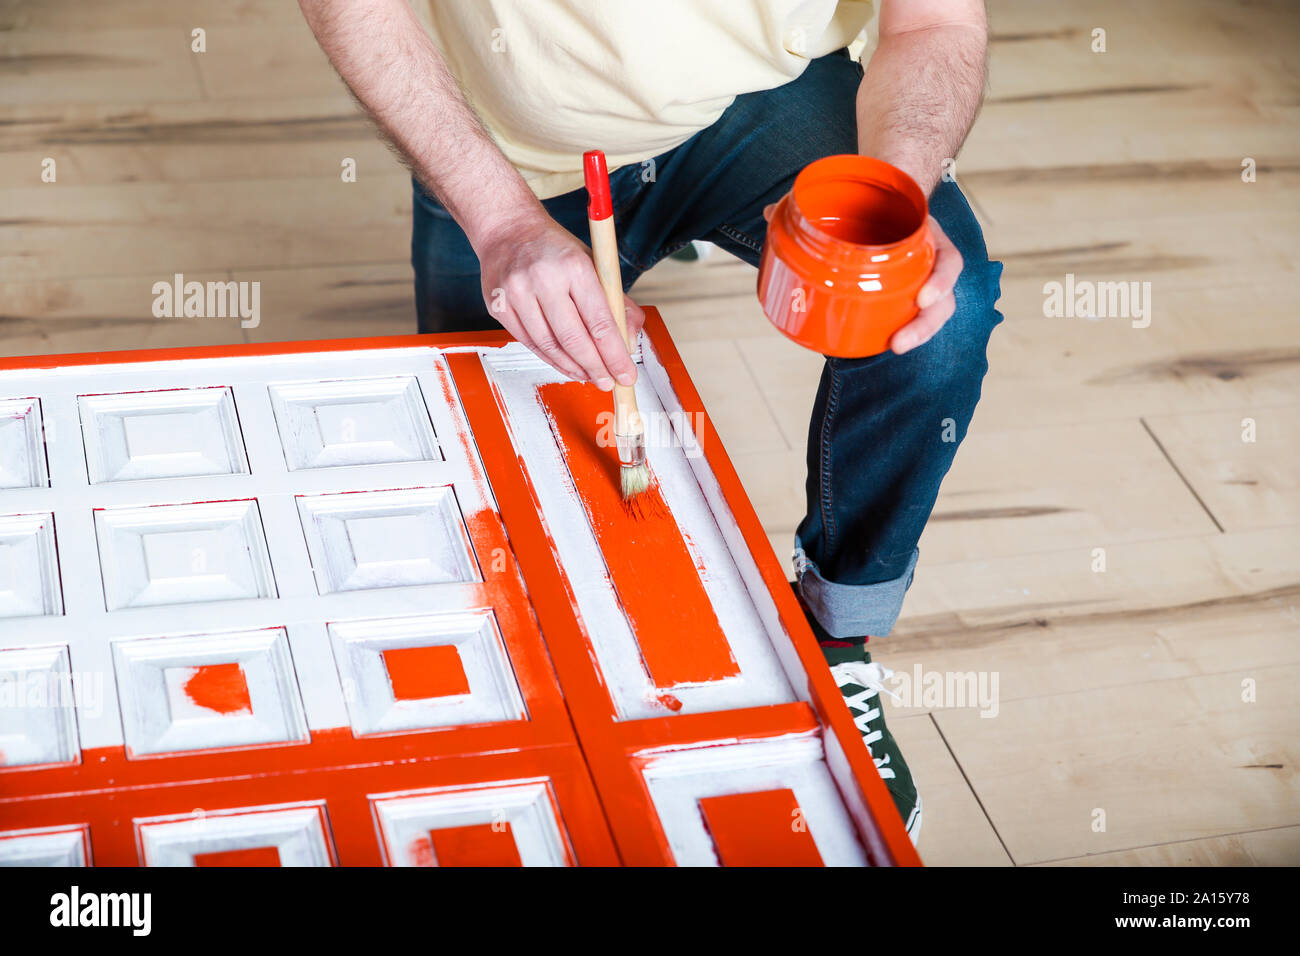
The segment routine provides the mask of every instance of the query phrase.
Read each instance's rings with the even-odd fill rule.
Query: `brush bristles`
[[[621,465],[620,470],[621,493],[625,502],[643,493],[650,487],[651,481],[650,471],[646,463],[637,465]]]

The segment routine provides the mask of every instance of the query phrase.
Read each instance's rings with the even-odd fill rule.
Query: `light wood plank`
[[[890,719],[889,726],[905,755],[922,794],[923,808],[922,828],[917,848],[928,866],[1009,866],[1011,861],[934,724],[927,716]]]
[[[314,265],[400,261],[409,257],[410,183],[405,174],[391,173],[353,183],[269,180],[209,183],[198,189],[182,184],[146,184],[79,187],[59,184],[0,190],[0,208],[5,208],[7,224],[0,224],[0,281],[152,273],[163,279],[175,273]]]
[[[970,711],[938,711],[936,720],[1015,861],[1022,864],[1294,824],[1300,811],[1300,791],[1295,770],[1300,707],[1293,690],[1300,666],[1288,665],[1148,683],[1136,692],[1129,686],[1005,702],[997,719],[984,720]],[[1242,702],[1242,681],[1256,680],[1257,703]],[[1097,810],[1105,811],[1104,831],[1093,830]]]
[[[341,179],[343,158],[355,159],[358,183],[364,183],[374,176],[401,172],[396,159],[376,136],[370,123],[347,97],[340,96],[288,99],[250,99],[175,103],[144,102],[112,105],[32,106],[0,108],[0,185],[41,185],[42,159],[55,159],[59,185],[83,186],[123,183],[194,183],[218,180],[319,180],[322,194]]]
[[[1146,421],[1185,479],[1186,479],[1226,531],[1300,524],[1300,406],[1279,407],[1241,407],[1237,409],[1151,417]]]
[[[1041,865],[1072,866],[1136,866],[1159,867],[1186,866],[1216,867],[1233,866],[1300,866],[1300,827],[1282,827],[1219,837],[1154,846],[1057,861]]]
[[[734,456],[755,453],[778,454],[789,449],[760,385],[755,379],[735,343],[726,339],[697,340],[681,343],[679,349],[715,425],[729,453]]]
[[[196,100],[203,96],[191,61],[189,32],[178,28],[150,28],[90,30],[73,23],[56,30],[0,32],[0,67],[7,79],[0,86],[0,104],[113,103],[146,100]]]

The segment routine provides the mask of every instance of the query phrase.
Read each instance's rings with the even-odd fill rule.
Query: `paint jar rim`
[[[819,259],[860,260],[864,254],[884,255],[914,246],[927,232],[928,203],[924,194],[914,179],[897,167],[873,157],[840,153],[811,162],[798,174],[785,204],[785,230],[792,239]],[[917,221],[913,230],[889,243],[860,243],[833,235],[816,225],[816,220],[806,212],[808,191],[813,187],[837,184],[863,184],[893,193],[906,198]]]

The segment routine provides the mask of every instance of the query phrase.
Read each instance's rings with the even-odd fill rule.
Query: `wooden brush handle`
[[[596,220],[589,219],[594,264],[606,296],[607,303],[630,355],[634,346],[628,334],[614,220],[612,216]],[[613,390],[616,417],[615,434],[636,435],[643,433],[643,425],[637,404],[634,387],[615,384]]]

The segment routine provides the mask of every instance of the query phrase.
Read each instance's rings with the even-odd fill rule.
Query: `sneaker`
[[[918,840],[922,822],[922,802],[911,773],[892,734],[886,725],[879,696],[881,692],[896,697],[885,685],[894,672],[873,661],[863,647],[849,648],[824,648],[833,678],[840,689],[876,767],[892,796],[914,846]],[[852,650],[859,658],[831,663],[831,652]]]
[[[914,846],[918,840],[922,822],[922,802],[911,773],[892,734],[887,728],[879,698],[881,692],[898,699],[884,684],[894,672],[873,661],[864,644],[854,644],[835,639],[821,627],[802,600],[797,583],[792,582],[792,587],[819,642],[824,656],[879,773],[891,795]]]

